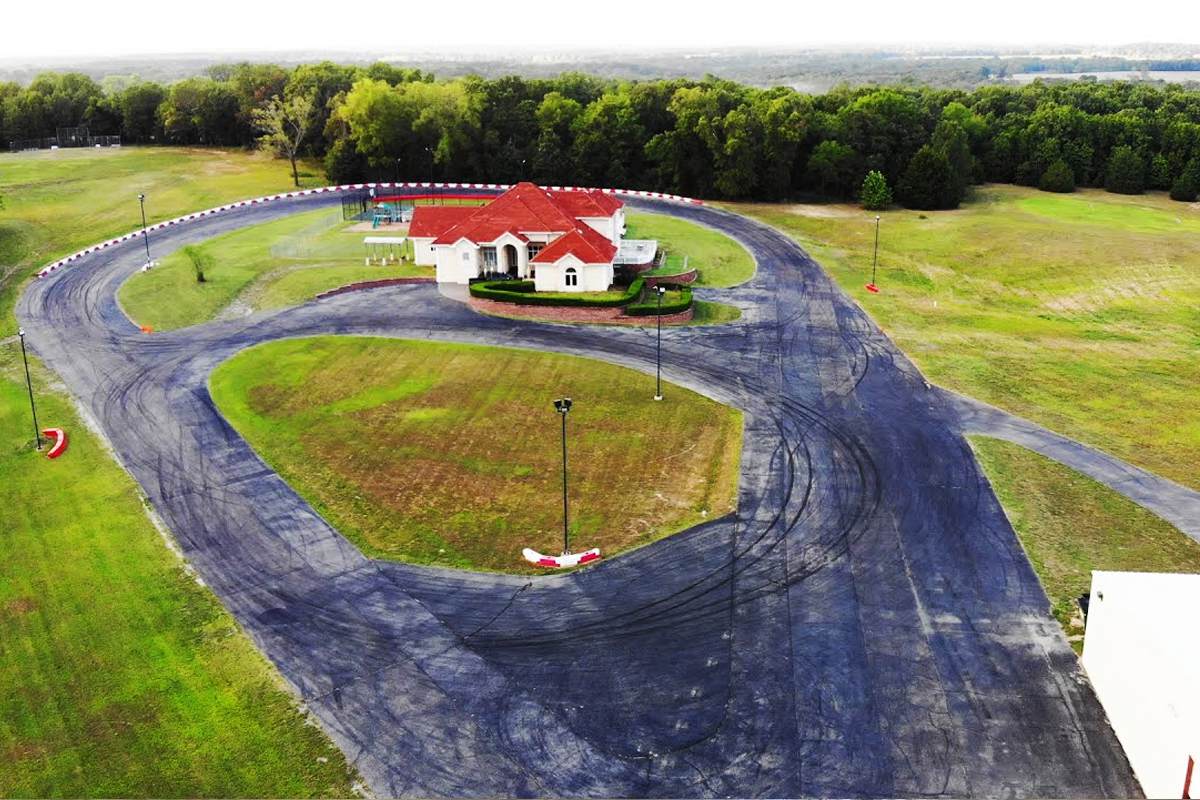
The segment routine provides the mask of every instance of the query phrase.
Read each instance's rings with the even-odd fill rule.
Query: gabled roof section
[[[539,252],[531,262],[537,264],[549,264],[554,263],[569,253],[585,264],[606,264],[611,263],[617,251],[617,246],[589,226],[585,224],[574,228],[556,239]]]
[[[436,244],[450,244],[464,237],[475,243],[491,242],[506,232],[534,231],[539,232],[562,233],[572,230],[576,224],[575,220],[555,203],[546,191],[528,181],[517,184],[485,206],[475,209],[472,214],[438,237]]]
[[[596,190],[549,190],[548,194],[557,204],[573,217],[605,218],[610,217],[623,207],[624,203],[614,195]]]
[[[470,206],[418,206],[414,208],[408,231],[408,237],[422,238],[439,237],[451,228],[475,212],[478,208]]]

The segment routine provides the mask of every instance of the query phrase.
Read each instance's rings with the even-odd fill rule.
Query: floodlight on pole
[[[36,410],[25,344],[25,333],[23,328],[19,328],[18,335],[20,342],[23,361],[32,416],[35,435],[36,449],[41,451],[40,430],[37,419]]]
[[[874,253],[873,259],[872,276],[870,283],[864,288],[873,293],[878,293],[878,288],[876,282],[878,256],[879,228],[881,219],[880,215],[875,215],[875,222]]]
[[[567,472],[567,458],[566,425],[567,416],[573,404],[570,397],[553,400],[553,404],[556,411],[560,414],[562,421],[562,488],[563,510],[563,555],[570,555],[569,540],[568,515]]]
[[[666,290],[662,285],[655,285],[658,306],[657,321],[656,373],[656,393],[654,397],[654,401],[661,401],[663,397],[661,385],[661,344],[662,322],[662,300]]]
[[[142,222],[142,231],[145,248],[146,258],[145,268],[149,268],[152,263],[150,253],[148,237],[147,220],[145,210],[145,201],[146,195],[143,193],[139,193],[138,196],[140,206]]]

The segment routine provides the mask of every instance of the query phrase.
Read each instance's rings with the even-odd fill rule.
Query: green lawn
[[[386,265],[365,265],[364,233],[348,231],[340,210],[327,208],[296,214],[218,236],[195,246],[210,257],[213,265],[199,283],[189,257],[181,249],[163,258],[158,268],[132,276],[120,289],[118,297],[127,314],[138,323],[160,330],[178,328],[210,320],[232,303],[237,303],[244,312],[288,306],[310,299],[321,292],[353,282],[403,276],[424,275],[432,277],[433,268],[413,266],[408,260]]]
[[[1127,197],[1095,191],[1056,195],[1010,186],[977,187],[973,199],[957,211],[920,213],[906,210],[884,211],[880,242],[879,296],[862,288],[870,277],[874,214],[850,205],[732,205],[795,236],[869,313],[932,380],[1029,418],[1181,483],[1200,489],[1200,357],[1200,207],[1171,202],[1162,195]]]
[[[0,343],[0,644],[0,796],[168,797],[347,796],[353,779],[342,756],[319,729],[305,722],[278,675],[209,592],[191,577],[148,520],[136,485],[88,432],[50,375],[32,361],[42,424],[64,426],[72,440],[65,456],[53,462],[32,451],[32,433],[17,343]],[[0,216],[0,338],[15,329],[12,311],[17,292],[38,266],[101,239],[127,231],[138,222],[137,191],[146,191],[152,221],[230,201],[285,190],[291,185],[287,164],[252,154],[203,150],[125,148],[0,155],[0,190],[7,206]]]
[[[649,274],[676,274],[684,270],[684,256],[687,256],[687,269],[696,268],[700,272],[696,286],[731,287],[749,280],[754,275],[755,263],[749,252],[737,242],[719,232],[686,220],[660,214],[630,211],[626,216],[626,237],[633,239],[657,239],[660,249],[667,253],[666,264]]]
[[[971,443],[1052,603],[1053,611],[1078,652],[1082,647],[1082,620],[1077,598],[1089,592],[1092,570],[1200,572],[1200,545],[1167,523],[1122,496],[1087,477],[1017,445],[986,437],[971,437]]]
[[[47,388],[52,378],[34,364],[41,423],[63,427],[71,438],[68,451],[54,462],[35,452],[18,347],[11,343],[0,346],[0,548],[0,797],[346,796],[353,779],[342,756],[317,727],[306,724],[277,675],[208,590],[187,573],[147,518],[138,488],[82,424],[68,400]]]
[[[126,147],[118,149],[70,149],[32,153],[0,154],[0,195],[4,196],[5,208],[0,214],[0,329],[13,329],[12,307],[18,290],[40,266],[96,242],[140,227],[138,192],[147,194],[146,211],[150,223],[239,199],[267,195],[293,188],[288,164],[257,153],[203,149]],[[323,177],[301,172],[304,185],[323,185]]]
[[[690,324],[697,325],[704,325],[721,324],[738,320],[741,316],[741,310],[734,306],[722,303],[698,300],[693,300],[693,318]]]
[[[569,420],[570,475],[573,545],[579,549],[598,545],[608,555],[649,542],[687,526],[728,513],[735,507],[742,426],[740,413],[684,389],[667,384],[664,402],[654,402],[654,377],[582,358],[508,349],[371,338],[322,337],[274,342],[247,350],[219,367],[212,377],[212,393],[223,413],[273,467],[336,527],[371,555],[420,563],[508,572],[534,571],[519,555],[523,546],[554,554],[561,551],[560,424],[550,400],[567,394],[576,401]]]

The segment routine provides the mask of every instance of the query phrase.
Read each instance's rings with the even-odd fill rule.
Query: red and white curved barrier
[[[512,184],[479,183],[383,182],[353,184],[306,189],[239,201],[193,213],[147,226],[146,231],[152,232],[235,209],[310,195],[372,189],[474,189],[507,190]],[[695,205],[704,205],[703,201],[677,195],[639,190],[558,186],[550,186],[551,191],[598,191],[609,194],[656,199]],[[119,237],[91,246],[50,264],[37,272],[38,278],[45,277],[60,268],[93,253],[137,238],[143,232],[139,229]]]
[[[541,554],[531,548],[525,548],[522,552],[525,559],[536,566],[551,568],[562,568],[579,566],[597,560],[601,557],[599,548],[593,548],[577,553],[558,556],[549,556]]]
[[[42,434],[55,440],[46,454],[47,458],[54,459],[63,454],[67,448],[68,443],[68,439],[64,430],[60,428],[48,428],[42,430]]]

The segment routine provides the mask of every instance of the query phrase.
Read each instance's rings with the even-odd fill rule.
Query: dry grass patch
[[[331,522],[371,555],[454,567],[513,572],[528,569],[519,558],[522,546],[555,553],[561,549],[560,423],[550,400],[567,394],[577,402],[568,422],[573,545],[598,546],[611,555],[734,510],[742,427],[740,413],[680,387],[668,387],[665,402],[653,402],[654,377],[586,359],[519,350],[369,338],[325,337],[270,343],[239,354],[213,373],[212,391],[223,412],[269,462]]]

